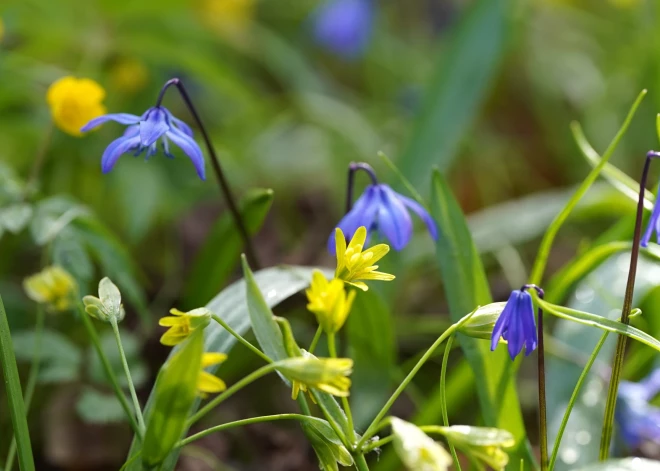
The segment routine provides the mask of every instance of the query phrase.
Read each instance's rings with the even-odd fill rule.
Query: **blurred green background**
[[[175,159],[122,157],[111,174],[101,175],[100,158],[106,145],[124,129],[113,123],[78,139],[53,126],[44,96],[49,85],[64,75],[93,78],[105,88],[107,111],[140,114],[154,103],[161,85],[172,76],[183,79],[211,134],[234,191],[243,196],[256,187],[273,189],[273,204],[255,240],[262,264],[333,265],[324,243],[344,210],[346,166],[356,160],[372,163],[382,181],[404,189],[376,152],[385,151],[424,197],[429,195],[431,167],[438,166],[449,178],[487,267],[495,300],[505,300],[511,288],[524,283],[540,237],[570,190],[590,169],[571,137],[569,122],[578,120],[595,149],[603,152],[641,88],[650,92],[611,162],[636,178],[647,150],[658,146],[654,123],[660,107],[660,4],[651,0],[473,0],[370,1],[374,22],[364,52],[351,58],[336,54],[314,40],[314,13],[321,3],[315,0],[139,0],[133,1],[3,0],[0,9],[0,209],[25,201],[36,204],[25,229],[11,231],[6,222],[0,237],[0,289],[9,314],[22,373],[27,374],[33,346],[34,305],[22,294],[21,280],[52,261],[65,265],[90,294],[103,274],[111,276],[123,290],[128,314],[123,326],[144,400],[167,350],[159,345],[156,320],[171,307],[192,308],[205,304],[233,278],[237,254],[223,252],[222,226],[224,205],[207,164],[208,181],[200,182],[187,158],[177,151]],[[128,427],[121,423],[74,315],[48,316],[41,381],[29,416],[40,469],[117,469],[128,446]],[[375,328],[382,337],[380,358],[389,369],[360,393],[364,405],[395,383],[448,323],[446,303],[429,236],[420,228],[412,244],[386,262],[398,280],[381,293],[390,316]],[[315,459],[298,428],[263,425],[210,437],[184,453],[180,469],[316,470]],[[559,238],[548,268],[556,270],[616,221],[633,213],[633,203],[604,184],[594,189]],[[293,409],[286,390],[273,378],[247,391],[218,413],[221,421]],[[478,423],[472,379],[457,350],[450,373],[450,418],[457,423]],[[417,409],[428,420],[439,421],[437,398],[438,362],[426,369],[394,412],[408,418]],[[534,371],[531,362],[522,367],[520,393],[530,430],[536,430]],[[301,297],[280,306],[302,338],[311,337],[315,327]],[[230,383],[259,363],[236,346],[220,373]],[[0,457],[4,458],[11,431],[4,398],[0,396]],[[192,124],[191,116],[176,93],[169,92],[164,104],[177,116]],[[66,211],[87,211],[84,220],[47,235]],[[654,358],[648,354],[628,375],[638,378]],[[376,469],[399,469],[387,452]],[[221,265],[220,274],[205,280],[205,274]],[[195,256],[204,245],[204,261]]]

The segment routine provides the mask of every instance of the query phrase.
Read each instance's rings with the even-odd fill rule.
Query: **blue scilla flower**
[[[619,425],[622,438],[630,448],[635,449],[647,442],[654,443],[660,443],[660,408],[649,403],[660,391],[660,367],[638,383],[624,381],[620,382],[616,414],[616,418]]]
[[[654,206],[651,217],[650,217],[647,228],[641,240],[640,245],[643,247],[647,247],[653,233],[655,230],[658,243],[660,243],[660,196]],[[660,185],[659,187],[659,193],[660,191]]]
[[[88,131],[107,121],[115,121],[121,124],[128,125],[122,137],[115,140],[107,147],[103,154],[101,164],[103,173],[109,172],[122,154],[133,151],[135,156],[145,153],[146,159],[157,153],[157,142],[161,141],[163,151],[165,155],[172,158],[169,146],[170,141],[181,149],[191,160],[200,178],[205,181],[205,170],[204,159],[201,149],[194,140],[191,128],[182,121],[173,116],[171,112],[161,105],[149,109],[141,116],[124,113],[108,114],[92,119],[80,130],[84,132]]]
[[[316,10],[312,17],[314,37],[317,43],[336,54],[349,59],[358,57],[363,54],[368,44],[371,34],[374,11],[372,0],[329,0]]]
[[[513,290],[503,310],[497,320],[494,327],[491,338],[491,351],[495,350],[501,337],[508,342],[508,352],[513,360],[525,347],[525,356],[529,355],[537,346],[537,335],[533,304],[531,295],[526,290]]]
[[[363,226],[367,228],[369,238],[373,232],[379,233],[383,238],[387,239],[395,250],[402,250],[411,240],[413,229],[412,219],[408,210],[415,212],[424,222],[433,239],[437,240],[438,234],[435,222],[425,208],[412,199],[404,196],[394,191],[387,184],[373,184],[366,187],[365,191],[357,200],[352,208],[340,221],[336,227],[341,229],[347,240],[351,239],[359,227]],[[335,254],[335,231],[333,231],[328,242],[328,249],[330,253]]]

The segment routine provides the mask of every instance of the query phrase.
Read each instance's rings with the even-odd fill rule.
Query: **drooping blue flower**
[[[643,247],[647,247],[653,233],[655,230],[658,243],[660,243],[660,197],[655,204],[650,218],[645,232],[641,240],[640,245]],[[659,190],[660,192],[660,185]]]
[[[513,290],[503,310],[497,320],[493,329],[491,340],[491,351],[494,351],[498,344],[501,336],[508,344],[508,351],[512,360],[525,348],[525,356],[529,355],[537,346],[537,334],[532,297],[526,290]]]
[[[364,53],[370,39],[374,14],[374,7],[371,0],[328,0],[315,11],[312,18],[314,38],[320,45],[334,53],[345,58],[350,59],[358,57]]]
[[[170,141],[181,149],[191,160],[200,178],[205,181],[205,171],[204,158],[200,148],[193,138],[193,133],[190,127],[182,121],[175,117],[164,106],[151,107],[141,116],[124,113],[108,114],[93,119],[80,130],[86,132],[108,121],[115,121],[121,124],[128,125],[122,137],[115,140],[107,147],[103,154],[101,164],[103,173],[109,172],[122,154],[133,151],[136,157],[145,151],[146,159],[157,153],[157,145],[160,140],[164,154],[172,159],[169,146]]]
[[[342,218],[336,227],[341,229],[347,240],[351,239],[358,228],[362,226],[367,227],[368,239],[374,231],[389,241],[392,247],[397,251],[403,249],[411,240],[413,229],[412,218],[407,210],[412,210],[424,221],[431,236],[436,240],[438,236],[436,224],[424,207],[412,199],[404,196],[394,191],[387,184],[373,184],[368,186],[349,212]],[[328,249],[331,254],[335,254],[335,231],[329,236]]]
[[[639,448],[644,442],[660,443],[660,408],[649,403],[660,391],[660,367],[643,380],[637,383],[625,381],[620,382],[616,414],[616,418],[619,425],[622,438],[629,447],[633,449]]]

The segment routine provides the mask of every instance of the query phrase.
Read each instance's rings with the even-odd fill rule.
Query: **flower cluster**
[[[495,324],[492,332],[491,341],[491,350],[495,350],[502,337],[508,344],[508,351],[513,360],[525,347],[525,354],[528,355],[536,349],[538,343],[533,303],[531,295],[524,289],[512,291],[510,297]]]

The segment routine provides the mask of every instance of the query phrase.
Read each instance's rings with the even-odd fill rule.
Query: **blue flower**
[[[633,449],[638,448],[646,442],[660,443],[660,408],[649,403],[660,391],[660,367],[639,383],[624,381],[620,382],[616,414],[616,418],[619,425],[622,438],[629,447]]]
[[[491,350],[494,351],[498,344],[501,337],[508,342],[508,350],[512,360],[525,348],[525,356],[529,355],[537,346],[537,334],[533,304],[531,295],[527,291],[521,290],[513,290],[503,310],[497,320],[494,327],[491,338]]]
[[[385,184],[373,184],[368,186],[349,212],[343,217],[336,227],[341,229],[347,240],[351,239],[358,228],[362,226],[366,227],[368,232],[367,239],[375,231],[388,240],[395,250],[402,250],[411,240],[413,229],[412,220],[407,210],[415,212],[424,222],[434,240],[438,237],[436,224],[425,208],[412,199],[397,193]],[[335,254],[335,231],[333,231],[328,242],[328,249],[330,253]]]
[[[314,39],[321,45],[337,55],[350,59],[355,58],[363,54],[370,40],[373,18],[373,6],[371,0],[330,0],[318,8],[313,16]]]
[[[652,235],[653,231],[655,230],[658,243],[660,243],[660,198],[655,204],[646,230],[641,240],[640,245],[643,247],[647,247]],[[659,190],[660,192],[660,185]]]
[[[145,151],[146,159],[157,153],[157,142],[161,140],[163,152],[172,159],[169,146],[170,141],[181,149],[191,160],[200,178],[205,181],[205,170],[204,159],[201,149],[194,140],[191,128],[186,124],[172,115],[165,107],[157,106],[149,109],[141,116],[124,113],[108,114],[91,120],[81,129],[82,133],[88,131],[107,121],[115,121],[122,124],[128,125],[122,137],[115,140],[107,147],[103,154],[101,164],[103,173],[109,172],[122,154],[133,151],[136,157]]]

